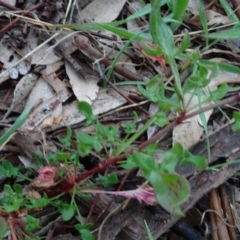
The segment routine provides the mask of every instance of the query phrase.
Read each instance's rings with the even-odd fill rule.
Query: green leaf
[[[157,170],[157,165],[156,165],[152,156],[139,152],[135,152],[131,155],[127,155],[127,159],[130,159],[134,161],[139,168],[143,171],[145,176],[148,178],[151,174],[152,171]]]
[[[233,114],[233,117],[235,121],[233,125],[232,126],[232,131],[234,131],[235,132],[240,130],[240,113],[235,111]]]
[[[167,58],[173,58],[173,57],[175,53],[175,48],[174,37],[172,31],[166,24],[161,17],[159,12],[161,1],[155,1],[155,2],[152,7],[152,10],[150,16],[150,31],[154,41],[161,51],[165,54]]]
[[[190,163],[194,165],[198,168],[202,168],[206,167],[207,163],[207,159],[205,157],[201,156],[197,156],[190,153],[189,151],[185,150],[184,155],[183,153],[183,157],[180,163],[180,165],[188,164]]]
[[[67,221],[71,219],[74,216],[76,208],[74,205],[70,205],[70,204],[63,203],[63,205],[62,203],[58,209],[59,212],[61,213],[63,221]]]
[[[155,103],[158,102],[158,89],[155,89],[154,92],[147,91],[146,89],[139,84],[138,85],[138,89],[143,96],[150,100],[150,101]]]
[[[1,165],[0,166],[0,174],[1,174],[9,178],[13,177],[17,177],[19,174],[19,167],[15,167],[7,160],[3,160]]]
[[[222,8],[225,10],[227,16],[230,18],[232,22],[239,22],[239,18],[237,16],[235,12],[237,10],[233,10],[231,6],[229,5],[229,1],[223,0],[219,0],[220,3]]]
[[[224,63],[219,63],[221,62],[217,63],[212,61],[206,60],[199,60],[199,63],[200,65],[210,69],[215,69],[216,67],[216,63],[219,69],[220,70],[234,73],[239,74],[240,74],[240,68],[230,64]]]
[[[72,150],[70,156],[69,155],[69,160],[76,166],[80,166],[81,164],[79,160],[79,154],[76,150]]]
[[[154,123],[160,127],[164,127],[165,126],[169,123],[168,118],[167,118],[165,113],[161,112],[159,112],[154,116],[156,116],[155,120],[156,119]]]
[[[119,181],[116,174],[112,173],[106,176],[102,176],[101,174],[98,174],[98,176],[100,180],[104,187],[107,187],[118,183]]]
[[[63,137],[58,137],[58,139],[64,146],[69,147],[70,147],[71,144],[72,130],[70,127],[67,127],[67,132],[66,136],[62,138]]]
[[[210,99],[214,101],[217,101],[223,98],[226,94],[228,90],[228,86],[227,83],[224,83],[220,85],[215,91],[211,91],[210,94]]]
[[[48,159],[51,164],[52,165],[56,165],[60,163],[58,162],[63,162],[69,159],[69,154],[65,152],[59,151],[54,152],[56,153],[50,153],[47,155]]]
[[[188,198],[190,194],[190,187],[188,181],[183,177],[175,173],[171,173],[155,172],[150,176],[149,180],[153,186],[155,193],[155,195],[157,199],[161,206],[172,214],[181,216],[185,216],[184,215],[180,208],[180,205],[185,202]]]
[[[175,169],[179,162],[181,157],[182,157],[184,151],[182,145],[178,143],[176,143],[173,147],[173,148],[167,151],[164,155],[162,162],[159,166],[159,168],[162,172],[171,173],[175,173]]]
[[[178,53],[182,53],[189,47],[190,43],[190,39],[189,32],[186,32],[180,45],[178,49]]]
[[[29,199],[29,200],[31,204],[26,204],[27,207],[32,209],[37,208],[41,208],[45,207],[50,204],[50,200],[47,195],[48,194],[44,193],[43,197],[38,199],[32,198]]]
[[[154,240],[154,239],[150,230],[148,226],[146,221],[144,219],[144,222],[146,229],[148,237],[149,240]]]
[[[4,186],[4,195],[5,197],[9,197],[14,194],[14,193],[10,185],[6,184]]]
[[[94,236],[91,234],[90,229],[91,229],[93,225],[91,224],[87,224],[85,225],[81,224],[77,224],[73,226],[79,231],[80,235],[81,233],[82,240],[94,240]]]
[[[200,65],[198,71],[198,73],[199,77],[204,79],[207,78],[208,74],[208,69],[205,67]],[[206,85],[202,85],[201,82],[199,86],[202,87]]]
[[[157,142],[155,142],[145,147],[143,151],[142,149],[142,152],[148,155],[153,156],[159,152],[159,147]]]
[[[157,102],[161,99],[163,98],[165,99],[164,93],[165,85],[164,87],[164,82],[160,75],[158,74],[154,77],[147,83],[146,88],[142,87],[139,83],[138,85],[138,89],[141,93],[141,94],[147,98],[151,101],[156,103]]]
[[[209,34],[208,33],[207,17],[206,17],[204,8],[200,0],[197,0],[198,9],[201,23],[202,24],[205,35]],[[208,38],[206,38],[206,46],[208,46]]]
[[[41,228],[39,223],[39,219],[33,217],[29,215],[26,215],[27,224],[26,228],[25,228],[27,232],[31,232],[37,229]]]
[[[151,38],[146,34],[140,32],[139,34],[139,32],[133,33],[128,31],[121,28],[118,28],[112,25],[113,24],[109,24],[105,23],[107,24],[98,24],[101,28],[114,33],[124,38],[128,39],[135,38],[136,41],[145,40],[151,40]]]
[[[4,205],[4,210],[9,213],[12,212],[14,212],[20,209],[21,206],[23,201],[23,198],[19,199],[16,198],[16,196],[10,196],[9,201],[9,203]]]
[[[86,133],[82,132],[76,131],[77,144],[79,149],[80,150],[84,153],[87,154],[91,152],[92,148],[99,152],[100,151],[102,147],[100,142],[98,138],[98,136],[92,136]]]
[[[17,119],[13,125],[11,126],[9,130],[0,137],[0,146],[6,143],[10,138],[17,130],[25,121],[32,108],[32,104],[31,106],[27,107],[21,114]]]
[[[78,109],[80,113],[86,117],[87,121],[91,123],[97,119],[97,116],[93,114],[92,109],[89,103],[88,103],[84,101],[80,101],[78,104]]]
[[[127,21],[134,20],[136,18],[138,18],[150,13],[151,9],[151,5],[150,4],[146,4],[146,5],[140,8],[140,10],[137,10],[139,11],[133,13],[131,16],[127,17],[126,21],[127,19]]]
[[[111,126],[107,127],[102,124],[98,122],[95,127],[96,130],[99,137],[100,138],[104,139],[105,140],[110,143],[111,143],[115,142],[118,136],[118,133],[119,129],[117,125],[113,126]]]
[[[173,14],[172,18],[180,22],[180,23],[172,23],[172,28],[175,29],[179,26],[181,22],[182,22],[184,13],[188,4],[188,1],[190,0],[174,0],[172,1],[173,7]]]
[[[232,28],[229,30],[223,31],[216,33],[212,33],[205,36],[209,38],[224,40],[233,39],[239,39],[240,37],[240,29],[239,27],[237,28]]]
[[[189,53],[186,54],[189,59],[190,59],[192,64],[196,63],[199,59],[201,55],[199,50],[196,50],[196,51]]]
[[[18,198],[23,196],[22,185],[18,184],[13,184],[13,188],[15,191],[16,195]]]
[[[128,123],[123,122],[125,123],[123,123],[124,127],[124,129],[127,134],[128,135],[134,132],[136,125],[136,124],[138,120],[138,116],[136,112],[134,111],[133,113],[134,117],[133,121],[132,121]]]
[[[176,92],[180,99],[181,101],[183,98],[183,93],[179,74],[177,65],[175,61],[174,56],[176,53],[174,38],[172,31],[166,24],[161,17],[159,12],[161,1],[151,1],[153,2],[152,6],[152,10],[150,16],[150,31],[152,36],[155,43],[160,49],[163,53],[166,59],[166,60],[170,65],[170,67],[175,79],[174,88]]]
[[[156,56],[161,55],[164,53],[160,50],[162,49],[157,48],[153,45],[147,42],[141,41],[141,45],[144,51],[145,52],[149,55],[152,56]]]
[[[3,239],[9,230],[11,228],[8,227],[8,223],[7,222],[4,218],[0,217],[0,238]]]
[[[184,93],[188,93],[193,89],[201,88],[206,87],[210,82],[208,78],[207,80],[208,71],[206,67],[200,66],[196,71],[194,75],[190,76],[187,80],[184,85]]]
[[[127,156],[127,160],[124,161],[120,161],[118,162],[122,168],[129,170],[130,169],[134,169],[138,167],[137,165],[133,160],[131,156],[132,155],[127,155],[126,158]]]

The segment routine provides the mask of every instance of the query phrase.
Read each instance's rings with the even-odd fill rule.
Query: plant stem
[[[181,113],[179,117],[178,117],[174,120],[167,126],[159,131],[149,139],[138,146],[138,148],[140,151],[152,143],[156,141],[163,135],[170,131],[176,126],[181,123],[185,120],[190,118],[194,116],[209,110],[232,102],[240,101],[240,93],[239,93],[218,102],[202,108],[189,114]],[[93,174],[97,173],[98,172],[104,168],[119,161],[123,160],[126,158],[126,154],[130,154],[134,151],[133,150],[129,150],[124,154],[122,154],[116,157],[108,159],[92,169],[83,174],[75,179],[76,183],[88,177]]]
[[[159,131],[149,139],[138,146],[138,150],[140,151],[149,145],[155,142],[163,135],[170,131],[176,126],[181,123],[185,120],[190,118],[194,116],[209,110],[232,102],[236,102],[240,101],[240,93],[238,93],[214,104],[209,105],[191,113],[187,114],[184,112],[180,113],[179,117],[178,117],[172,121],[169,125]],[[125,153],[120,155],[116,157],[110,158],[98,165],[92,169],[82,174],[75,179],[75,183],[79,183],[79,182],[96,173],[105,168],[122,160],[126,159],[126,155],[128,154],[132,154],[134,150],[130,149],[125,152]],[[62,191],[61,190],[61,189],[57,189],[49,193],[52,195],[55,195]],[[63,189],[64,189],[68,190],[63,186],[62,190]],[[121,149],[118,151],[121,152]]]

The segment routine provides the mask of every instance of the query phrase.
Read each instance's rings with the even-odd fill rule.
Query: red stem
[[[212,104],[191,113],[187,114],[183,112],[179,114],[181,115],[174,120],[167,126],[159,131],[149,139],[138,146],[138,150],[140,151],[152,143],[153,143],[158,140],[161,136],[173,129],[174,127],[182,122],[187,119],[204,112],[219,106],[233,102],[237,102],[240,101],[240,93],[238,93],[219,102],[215,104]],[[118,162],[119,161],[126,159],[126,155],[128,154],[132,154],[134,150],[132,150],[125,151],[127,152],[116,157],[110,158],[100,164],[92,169],[86,172],[79,176],[75,179],[75,183],[79,183],[81,181],[92,175],[109,166]],[[68,191],[70,190],[67,185],[69,184],[67,182],[64,188],[64,185],[63,188],[59,188],[51,192],[50,193],[51,196],[54,196],[63,192],[64,192],[63,189],[68,189]]]

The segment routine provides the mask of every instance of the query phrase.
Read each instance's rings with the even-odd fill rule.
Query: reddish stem
[[[185,111],[181,113],[180,113],[179,117],[174,120],[167,126],[159,131],[149,139],[138,146],[138,150],[140,151],[152,143],[156,142],[160,137],[171,130],[176,126],[181,123],[185,120],[199,114],[219,106],[227,104],[232,102],[236,102],[240,101],[240,93],[238,93],[219,102],[218,103],[209,105],[198,110],[188,114],[187,115]],[[126,159],[126,155],[128,154],[132,154],[134,150],[132,150],[125,151],[127,152],[116,157],[110,158],[100,164],[92,169],[86,172],[79,176],[75,179],[75,183],[79,183],[79,182],[96,173],[109,166],[118,162],[119,161]],[[51,196],[54,196],[61,193],[65,191],[66,192],[70,190],[69,186],[70,187],[73,187],[73,185],[68,183],[66,183],[66,185],[53,191],[49,192]]]

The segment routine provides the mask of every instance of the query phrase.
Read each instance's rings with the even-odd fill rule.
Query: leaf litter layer
[[[135,239],[157,239],[164,234],[170,237],[173,233],[188,239],[204,239],[204,229],[213,229],[208,237],[213,239],[223,235],[225,239],[238,239],[237,231],[233,231],[232,226],[238,227],[238,185],[232,178],[239,170],[239,111],[239,55],[238,26],[239,18],[235,1],[227,2],[223,0],[209,4],[203,1],[109,1],[104,0],[84,1],[49,1],[25,2],[13,1],[0,1],[1,15],[0,45],[1,123],[0,147],[1,151],[0,179],[1,183],[0,212],[0,235],[2,239]],[[194,219],[195,224],[188,223]]]

